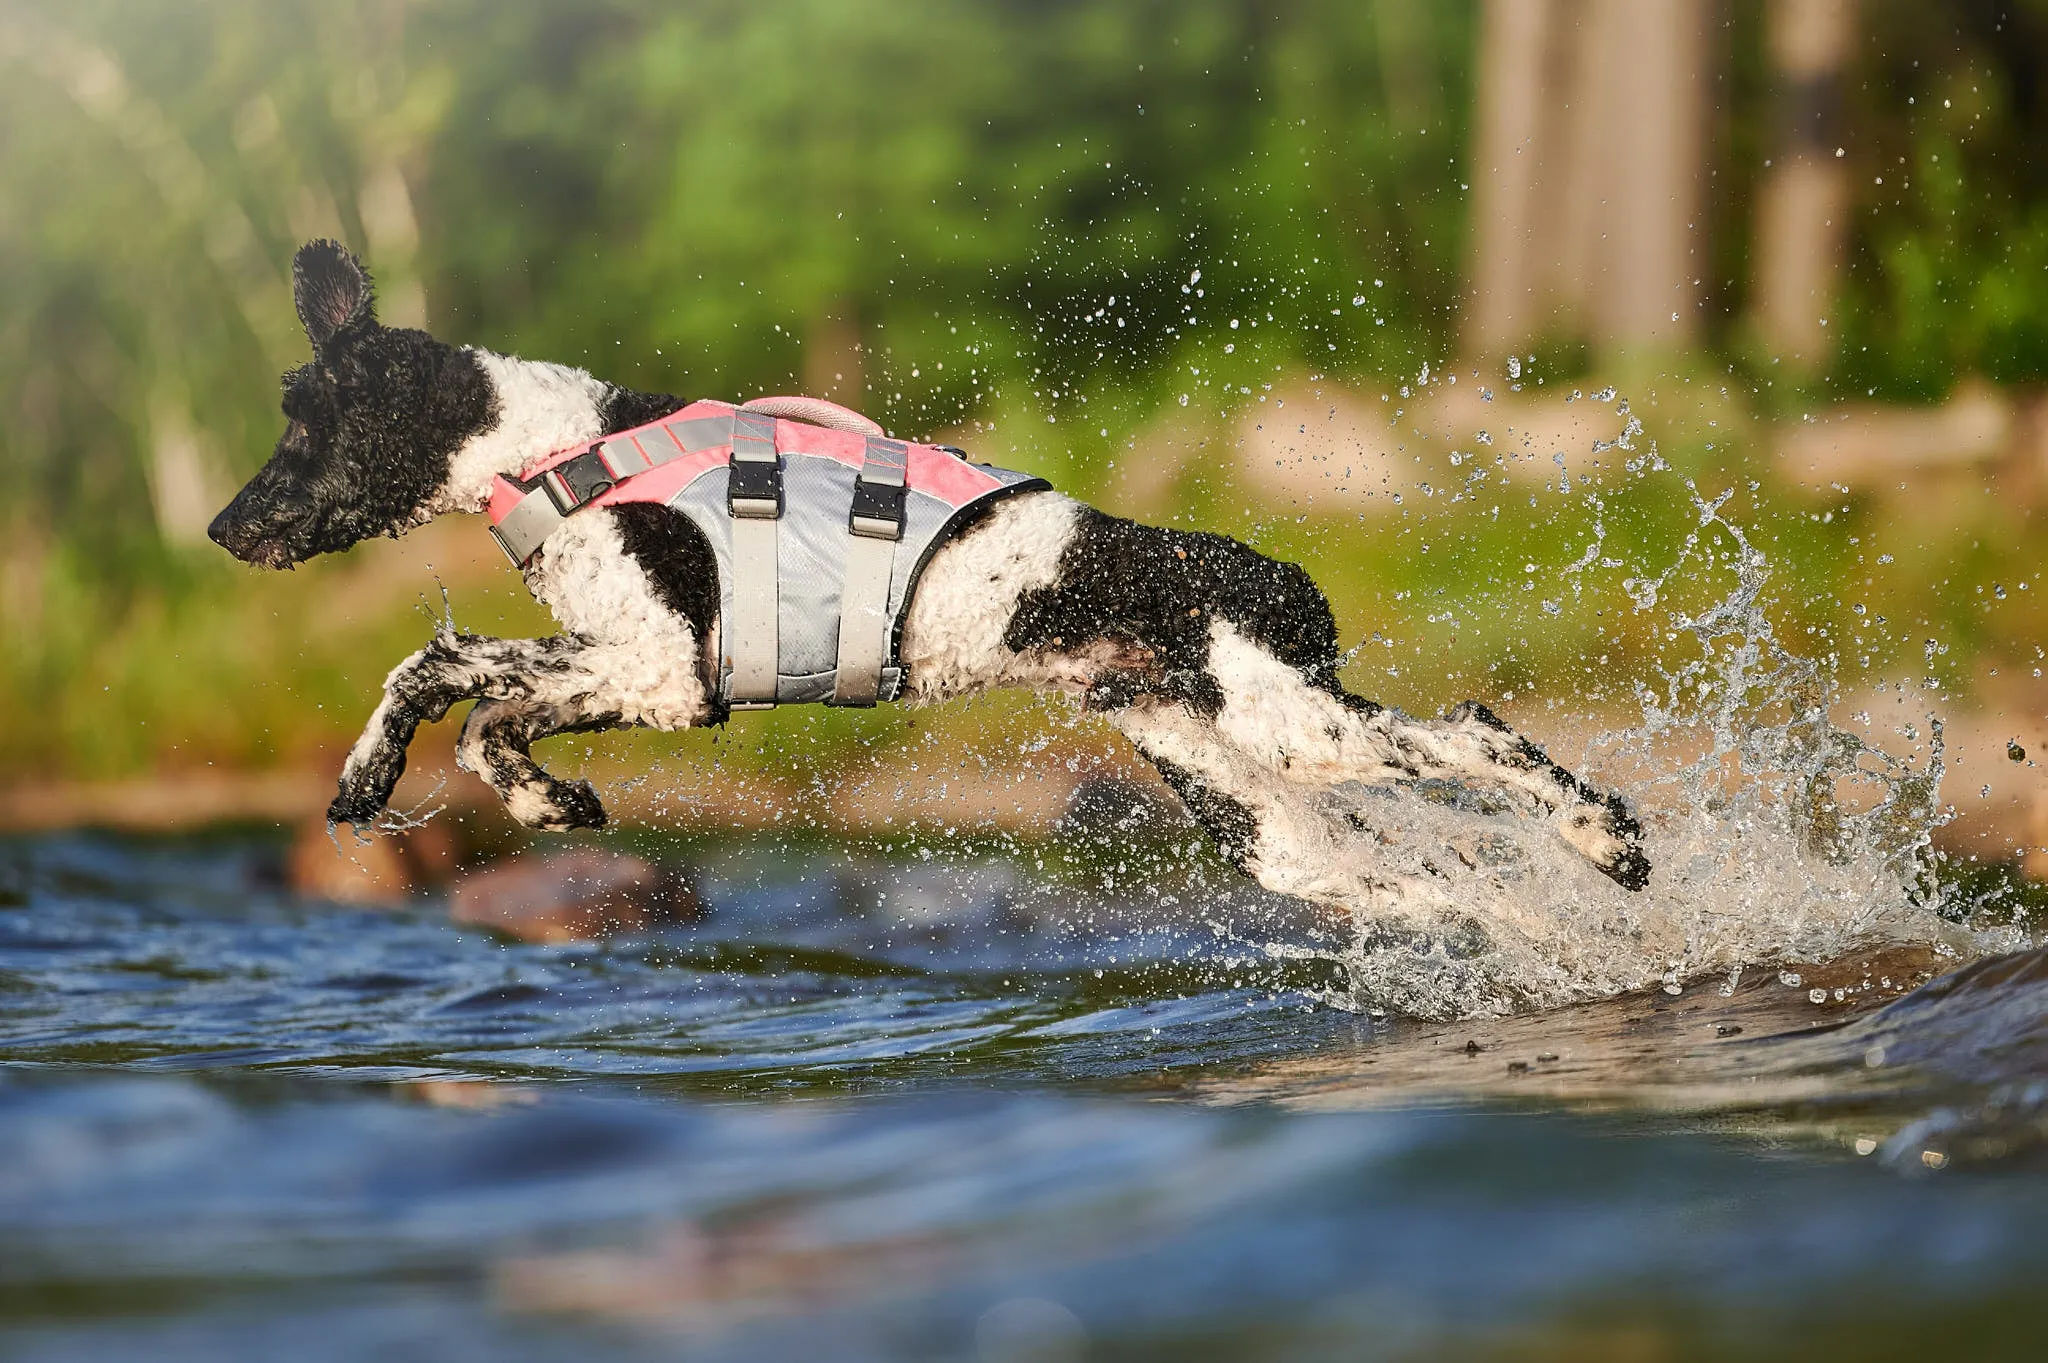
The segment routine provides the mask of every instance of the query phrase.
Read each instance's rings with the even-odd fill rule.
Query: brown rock
[[[359,905],[395,905],[416,887],[445,881],[452,870],[455,853],[454,833],[441,821],[427,822],[404,832],[360,836],[346,827],[330,830],[323,814],[316,814],[299,823],[286,862],[287,881],[294,893]]]
[[[556,853],[520,855],[461,876],[450,890],[450,916],[455,922],[496,929],[525,940],[543,942],[593,940],[667,924],[690,922],[702,916],[702,907],[687,869],[655,864],[637,856],[594,849],[580,849]]]

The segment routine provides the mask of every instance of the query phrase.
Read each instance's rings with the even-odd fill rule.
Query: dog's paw
[[[1618,796],[1610,795],[1601,804],[1583,803],[1569,807],[1562,813],[1562,832],[1566,840],[1606,875],[1627,890],[1639,891],[1647,887],[1652,867],[1642,845],[1644,835],[1640,823],[1626,808]]]
[[[373,727],[358,743],[345,762],[338,781],[338,791],[328,810],[328,822],[368,826],[385,810],[406,767],[406,748],[383,740]]]
[[[528,785],[515,788],[506,797],[506,807],[516,822],[538,831],[565,832],[603,827],[608,819],[601,802],[590,782],[580,780],[572,782],[553,781],[546,785]]]
[[[385,810],[389,795],[389,787],[379,788],[376,782],[352,781],[344,776],[336,796],[329,806],[326,817],[329,824],[349,824],[362,828],[371,826]]]

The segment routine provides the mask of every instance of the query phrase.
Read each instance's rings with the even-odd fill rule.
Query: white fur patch
[[[667,729],[683,728],[706,719],[705,650],[688,623],[660,602],[646,573],[625,551],[611,512],[595,507],[567,519],[526,572],[529,589],[551,611],[565,632],[588,642],[578,657],[577,672],[589,674],[581,684],[595,689],[586,709],[618,711],[624,723]]]
[[[468,352],[482,367],[497,394],[498,421],[492,429],[469,440],[452,456],[449,479],[426,509],[431,516],[455,511],[480,512],[486,508],[495,476],[517,474],[549,454],[574,445],[592,442],[604,435],[599,409],[608,386],[582,370],[552,363],[529,361],[471,347]]]
[[[908,676],[904,698],[931,702],[1002,686],[1046,686],[1069,689],[1052,661],[1015,654],[1003,644],[1004,633],[1023,594],[1053,584],[1083,506],[1055,492],[1019,493],[998,503],[979,524],[935,553],[922,574],[906,613],[900,654]]]
[[[561,814],[543,787],[532,785],[519,785],[503,793],[507,810],[516,821],[527,827],[542,827],[558,819]]]
[[[1356,838],[1345,838],[1327,817],[1313,807],[1307,789],[1273,780],[1266,766],[1222,739],[1215,726],[1173,703],[1149,700],[1111,714],[1108,720],[1147,755],[1185,769],[1211,791],[1241,804],[1256,822],[1251,845],[1244,849],[1248,869],[1261,886],[1271,891],[1334,904],[1366,900],[1381,888],[1381,867],[1357,855]]]

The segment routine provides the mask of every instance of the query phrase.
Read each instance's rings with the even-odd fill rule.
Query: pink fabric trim
[[[908,487],[957,508],[999,485],[1001,481],[948,451],[928,444],[905,442],[908,450]],[[729,443],[683,456],[626,479],[595,500],[602,505],[630,502],[666,502],[701,475],[730,461]],[[827,457],[857,470],[865,463],[865,432],[828,426],[776,416],[777,452]],[[663,427],[674,422],[721,415],[735,410],[731,404],[704,399],[647,425],[601,438],[604,442],[636,441],[644,453],[671,442]],[[527,494],[502,474],[494,480],[487,510],[493,524],[500,523]],[[772,416],[768,402],[816,404],[871,426],[875,435],[882,431],[866,418],[821,399],[771,398],[747,404],[747,408]],[[586,452],[596,440],[553,453],[524,471],[526,481],[562,462]]]

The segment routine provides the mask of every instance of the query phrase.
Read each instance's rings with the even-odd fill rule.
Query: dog
[[[1111,516],[1051,490],[1027,490],[990,502],[930,555],[901,609],[900,699],[927,704],[1010,686],[1064,694],[1116,727],[1153,766],[1229,862],[1271,890],[1298,891],[1274,791],[1348,783],[1459,782],[1551,823],[1571,846],[1623,888],[1642,889],[1650,873],[1640,826],[1618,795],[1594,790],[1475,701],[1425,721],[1352,694],[1340,683],[1338,639],[1328,603],[1305,571],[1221,535],[1153,527]],[[284,430],[270,459],[210,525],[210,538],[244,562],[278,570],[449,514],[485,511],[495,489],[558,454],[681,412],[684,400],[617,387],[578,369],[454,345],[376,321],[371,277],[343,246],[318,240],[294,258],[294,301],[314,358],[283,377]],[[726,722],[731,707],[721,687],[719,566],[697,524],[667,506],[645,502],[588,506],[565,518],[523,568],[526,585],[562,627],[546,639],[502,639],[444,630],[388,674],[380,700],[342,769],[330,821],[374,825],[394,790],[416,727],[473,700],[457,746],[458,766],[483,777],[519,824],[553,832],[600,827],[607,816],[591,785],[554,778],[532,759],[531,744],[552,735],[638,726],[674,731]]]

